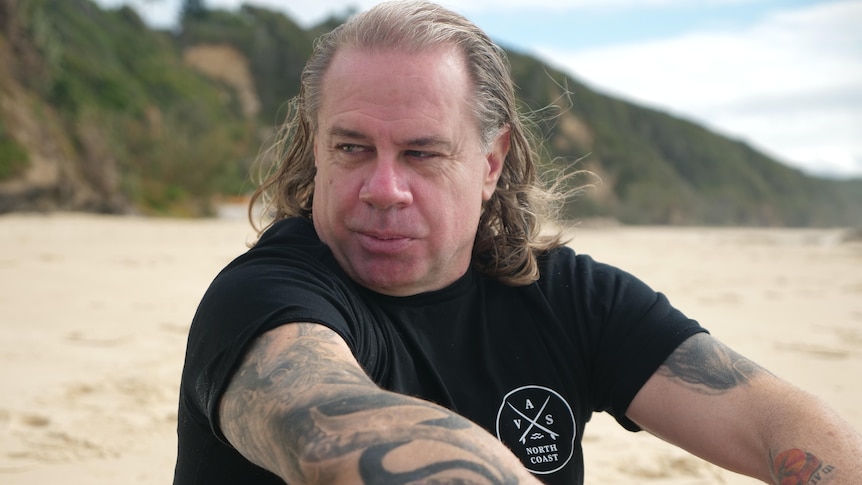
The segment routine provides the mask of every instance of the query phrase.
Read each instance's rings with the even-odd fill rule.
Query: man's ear
[[[488,201],[496,189],[497,183],[502,173],[503,167],[510,148],[511,131],[508,125],[501,128],[491,145],[490,149],[486,157],[488,168],[483,188],[483,200]]]

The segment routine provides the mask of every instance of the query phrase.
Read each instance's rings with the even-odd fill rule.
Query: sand
[[[5,215],[0,221],[0,484],[165,484],[171,481],[176,444],[175,429],[177,391],[188,326],[200,297],[215,273],[242,251],[253,234],[247,223],[240,218],[188,221],[67,214],[46,215]],[[714,335],[779,375],[821,396],[858,429],[862,429],[862,242],[843,242],[844,230],[828,230],[588,227],[577,228],[572,244],[579,250],[631,271],[668,296],[674,304],[712,330]],[[645,434],[625,432],[606,416],[598,415],[589,423],[585,444],[588,483],[665,484],[752,484],[756,481],[723,471]]]

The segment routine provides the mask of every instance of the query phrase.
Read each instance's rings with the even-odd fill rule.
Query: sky
[[[813,175],[833,177],[862,177],[862,0],[479,0],[467,1],[441,0],[437,2],[467,16],[504,47],[533,55],[599,91],[699,123],[716,132],[747,143],[775,159]],[[207,8],[235,9],[244,2],[285,12],[305,28],[330,16],[373,6],[377,0],[205,0]],[[95,0],[104,7],[130,4],[153,27],[168,28],[175,24],[181,0]]]

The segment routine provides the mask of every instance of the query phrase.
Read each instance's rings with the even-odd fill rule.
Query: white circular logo
[[[527,469],[536,474],[548,474],[558,471],[568,463],[573,455],[576,432],[575,418],[570,406],[560,394],[549,388],[532,385],[518,388],[511,391],[505,396],[497,413],[496,430],[498,439],[508,446],[521,460]]]

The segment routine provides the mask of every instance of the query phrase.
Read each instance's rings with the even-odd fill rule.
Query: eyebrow
[[[355,139],[367,139],[368,137],[360,132],[336,126],[335,126],[326,131],[328,135],[333,136]]]
[[[398,144],[403,146],[420,148],[435,147],[439,147],[443,149],[450,149],[453,143],[448,139],[436,136],[426,136],[406,140]],[[356,140],[368,140],[370,137],[362,132],[338,126],[334,126],[326,131],[330,136],[341,137]]]
[[[444,138],[433,136],[424,137],[408,140],[405,144],[405,146],[426,148],[429,147],[438,147],[443,149],[447,149],[451,148],[452,144],[450,141]]]

